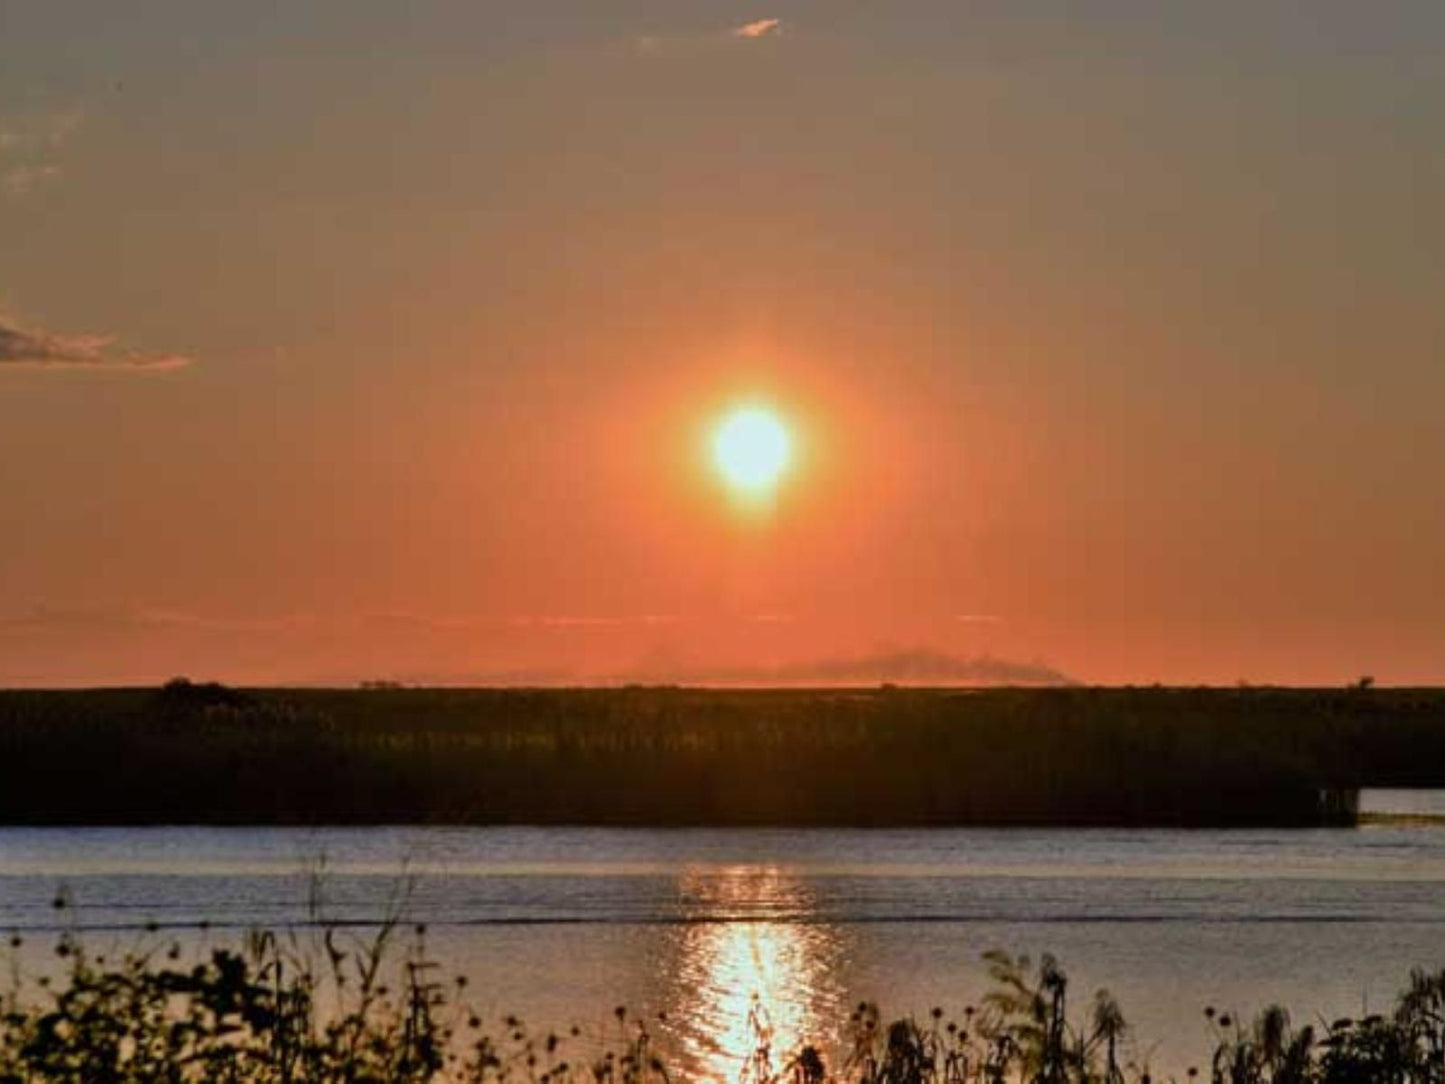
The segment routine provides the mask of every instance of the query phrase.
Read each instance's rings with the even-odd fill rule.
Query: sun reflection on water
[[[748,1076],[761,1049],[775,1068],[782,1067],[803,1042],[829,1038],[844,996],[838,969],[845,952],[840,931],[817,920],[813,895],[799,878],[776,866],[740,865],[687,871],[678,880],[683,922],[677,929],[669,1002],[676,1012],[673,1031],[694,1078],[730,1084]]]

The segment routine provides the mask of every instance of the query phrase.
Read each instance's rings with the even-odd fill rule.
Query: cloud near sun
[[[109,349],[113,338],[106,336],[62,336],[40,331],[22,329],[13,322],[0,316],[0,370],[29,369],[74,369],[134,372],[175,370],[190,365],[193,359],[179,355],[144,354],[128,351],[117,352]]]

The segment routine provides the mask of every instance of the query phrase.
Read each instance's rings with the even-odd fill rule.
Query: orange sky
[[[1445,512],[1438,479],[1444,464],[1445,16],[1422,4],[1228,4],[1195,13],[1115,0],[1082,17],[1074,5],[781,3],[768,10],[713,4],[318,5],[301,12],[202,11],[168,0],[124,16],[101,4],[30,5],[6,14],[0,64],[0,684],[156,682],[177,673],[247,682],[681,680],[1004,676],[1001,659],[1093,682],[1445,682]],[[730,404],[762,399],[790,422],[799,454],[767,516],[741,514],[705,460],[705,436]]]

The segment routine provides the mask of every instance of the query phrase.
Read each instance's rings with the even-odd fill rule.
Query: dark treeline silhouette
[[[176,681],[160,690],[0,691],[0,823],[200,823],[995,824],[1301,825],[1352,819],[1349,789],[1363,785],[1445,785],[1445,692],[1435,690],[1090,688],[961,690],[705,690],[662,688],[547,690],[245,690]],[[1326,790],[1347,799],[1325,803]]]

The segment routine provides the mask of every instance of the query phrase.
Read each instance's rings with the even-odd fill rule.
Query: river
[[[614,1005],[668,1017],[653,1026],[697,1077],[731,1081],[753,1042],[747,1020],[755,998],[772,1022],[779,1052],[807,1037],[833,1041],[857,1000],[877,1000],[887,1013],[962,1012],[987,986],[982,952],[1054,953],[1069,973],[1077,1006],[1103,986],[1116,995],[1135,1034],[1132,1056],[1167,1074],[1205,1062],[1208,1046],[1204,1006],[1247,1014],[1278,1000],[1302,1023],[1388,1008],[1412,966],[1445,967],[1445,825],[1422,818],[1327,830],[662,830],[469,828],[275,829],[141,828],[0,828],[0,929],[24,935],[21,962],[32,972],[55,966],[47,948],[59,931],[74,925],[96,952],[178,938],[193,952],[256,925],[302,927],[319,916],[364,928],[397,908],[409,923],[425,923],[429,950],[451,971],[469,976],[466,996],[490,1023],[514,1012],[538,1028],[581,1026],[591,1036],[607,1029]],[[1435,796],[1366,793],[1366,809],[1437,816],[1445,805]],[[75,906],[58,912],[51,903],[63,887]]]

